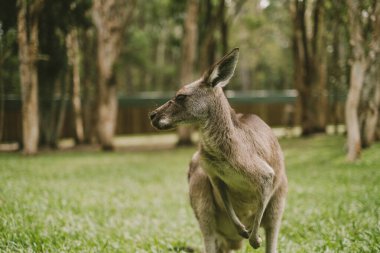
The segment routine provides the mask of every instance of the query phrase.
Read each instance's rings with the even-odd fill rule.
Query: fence
[[[226,91],[226,95],[235,111],[243,113],[253,113],[259,116],[271,126],[278,126],[284,124],[284,117],[286,105],[295,104],[297,98],[297,94],[296,90],[284,90],[278,91],[259,90],[255,91],[239,92],[230,91]],[[148,112],[167,101],[174,96],[174,92],[143,92],[132,96],[120,97],[119,100],[118,117],[116,127],[116,135],[135,134],[150,133],[155,131],[151,126],[148,117]],[[4,118],[3,141],[8,142],[21,140],[22,132],[21,109],[21,100],[18,98],[6,98],[4,102]],[[66,137],[70,137],[74,136],[72,114],[70,103],[66,103],[68,107],[65,117],[63,131],[61,136]]]

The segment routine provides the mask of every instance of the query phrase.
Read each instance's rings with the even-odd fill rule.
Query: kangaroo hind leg
[[[265,213],[263,219],[263,226],[265,230],[266,242],[266,253],[277,253],[277,245],[279,230],[280,230],[281,220],[285,205],[285,198],[284,193],[278,190],[272,197],[266,208]]]
[[[189,176],[189,185],[190,203],[200,227],[204,241],[205,253],[225,253],[221,249],[221,244],[216,233],[216,223],[215,204],[213,195],[212,191],[212,187],[208,177],[201,169],[198,164],[192,162],[190,165]]]

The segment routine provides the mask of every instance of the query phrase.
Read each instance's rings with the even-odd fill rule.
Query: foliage
[[[178,149],[156,152],[105,153],[93,152],[69,152],[47,153],[42,156],[20,158],[19,154],[0,154],[0,252],[58,252],[62,251],[79,252],[163,252],[174,251],[184,247],[201,248],[202,243],[200,231],[188,202],[186,175],[187,165],[194,149]],[[342,137],[319,136],[306,139],[283,140],[282,144],[286,156],[289,191],[287,204],[279,239],[280,252],[378,252],[380,243],[378,237],[380,215],[379,188],[380,144],[364,152],[364,159],[354,164],[346,164],[341,147],[344,141]],[[253,252],[246,241],[242,252]],[[262,248],[256,252],[264,252]]]
[[[230,48],[240,47],[241,51],[239,65],[235,75],[227,89],[238,90],[252,90],[263,89],[276,90],[297,88],[299,96],[304,103],[298,103],[297,114],[303,129],[308,125],[311,130],[302,133],[312,133],[325,130],[325,126],[332,121],[336,124],[343,122],[344,118],[341,103],[347,93],[353,56],[350,34],[351,21],[356,19],[363,29],[361,36],[363,49],[370,59],[370,68],[366,74],[359,113],[362,118],[376,110],[370,109],[376,84],[378,66],[379,43],[371,43],[379,33],[378,26],[374,21],[377,2],[373,0],[355,1],[355,19],[349,18],[347,1],[317,0],[280,0],[276,1],[262,0],[249,1],[243,0],[207,0],[199,2],[197,57],[195,68],[199,75],[213,62]],[[76,58],[81,59],[80,68],[82,85],[81,94],[83,102],[86,139],[95,140],[97,121],[96,117],[89,115],[100,107],[96,105],[96,98],[100,97],[95,84],[99,79],[97,67],[101,61],[97,62],[97,33],[90,16],[92,0],[67,0],[65,1],[44,1],[44,6],[39,19],[39,52],[38,58],[39,100],[39,112],[41,116],[41,143],[56,142],[60,135],[65,115],[66,101],[70,99],[72,78],[69,71],[72,67],[68,65],[66,40],[69,32],[74,29],[78,32],[81,55]],[[183,25],[186,13],[186,1],[166,0],[154,0],[150,1],[137,1],[137,7],[129,26],[125,27],[121,56],[114,69],[117,92],[120,96],[130,95],[144,91],[169,91],[177,89],[180,84],[181,47],[184,31]],[[0,5],[0,87],[2,98],[14,95],[20,97],[19,61],[17,39],[17,1],[2,1]],[[305,44],[304,49],[298,50],[294,38],[297,33],[291,18],[291,2],[303,6],[301,23],[303,34],[299,44]],[[306,64],[297,64],[296,52],[304,61],[298,60]],[[298,79],[303,80],[304,85],[296,85]],[[125,10],[132,4],[126,1]],[[377,140],[380,135],[378,129]]]
[[[20,90],[19,85],[10,85],[12,84],[19,83],[18,68],[19,60],[18,62],[17,47],[17,36],[15,24],[16,24],[16,8],[15,4],[11,1],[3,1],[0,6],[0,72],[0,85],[4,85],[4,94],[19,94]]]
[[[119,94],[129,94],[140,91],[163,90],[172,90],[178,88],[181,44],[186,3],[185,1],[164,0],[166,1],[139,1],[132,26],[128,28],[125,37],[125,42],[117,68]],[[291,56],[290,43],[288,38],[290,26],[287,13],[283,7],[284,1],[271,3],[268,7],[262,10],[257,1],[241,1],[235,0],[226,5],[226,10],[228,23],[231,27],[228,35],[231,47],[242,47],[242,61],[246,60],[250,65],[247,71],[251,77],[252,89],[279,89],[291,87]],[[39,62],[40,94],[41,98],[51,98],[53,84],[57,79],[64,79],[63,74],[67,66],[65,43],[65,36],[72,27],[81,27],[85,29],[92,26],[87,13],[93,1],[87,0],[72,0],[68,1],[46,1],[40,23],[40,53],[42,57]],[[15,1],[12,6],[9,2],[3,10],[10,10],[1,14],[1,21],[6,23],[7,27],[16,29],[16,17]],[[14,64],[11,71],[6,71],[14,78],[6,81],[13,88],[6,94],[19,94],[12,91],[18,88],[18,65]],[[240,77],[238,74],[236,80],[229,88],[234,89],[242,89]],[[200,22],[199,44],[207,32],[204,24]],[[217,10],[220,1],[209,1],[213,8]],[[17,59],[17,46],[11,55]],[[219,46],[216,53],[220,56],[223,52]],[[220,44],[221,36],[217,35],[218,44]],[[236,13],[236,6],[242,9]],[[205,69],[198,69],[199,74]],[[85,43],[83,37],[80,43]],[[243,38],[238,34],[244,34]],[[199,10],[204,12],[208,10]]]
[[[68,35],[72,29],[84,30],[91,26],[91,22],[86,14],[91,6],[91,1],[87,0],[71,0],[67,1],[46,1],[42,10],[42,14],[39,18],[39,53],[40,55],[38,63],[39,95],[39,114],[45,116],[40,119],[41,132],[40,137],[40,144],[46,144],[52,147],[56,146],[57,141],[60,136],[60,120],[65,111],[62,109],[71,87],[70,69],[68,65],[66,40]],[[60,106],[56,106],[58,101],[56,100],[60,100]]]
[[[248,89],[280,89],[293,88],[292,79],[292,68],[291,27],[290,17],[284,1],[272,1],[265,9],[254,1],[248,1],[241,12],[236,18],[231,26],[231,45],[241,48],[240,65],[241,71],[246,71],[249,78],[249,85]],[[242,89],[245,81],[239,76],[234,84],[234,89]]]
[[[148,1],[150,2],[139,1],[135,16],[135,20],[128,30],[126,36],[127,43],[125,44],[118,68],[119,77],[119,94],[129,94],[140,91],[163,90],[174,90],[178,85],[178,79],[180,52],[183,17],[185,9],[185,2],[181,1]]]

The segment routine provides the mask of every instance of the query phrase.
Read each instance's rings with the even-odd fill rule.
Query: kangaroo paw
[[[259,248],[261,244],[262,240],[261,239],[258,235],[251,235],[249,239],[249,242],[251,246],[255,249]]]
[[[238,234],[244,238],[248,239],[249,237],[249,233],[246,229],[245,227],[238,227]]]

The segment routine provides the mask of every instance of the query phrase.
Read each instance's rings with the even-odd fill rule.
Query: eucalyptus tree
[[[304,0],[291,0],[291,14],[294,28],[293,37],[294,77],[294,82],[299,95],[299,105],[302,131],[302,135],[307,135],[319,132],[324,132],[327,124],[327,100],[326,77],[327,66],[326,61],[326,32],[324,24],[325,18],[325,8],[326,0],[320,0],[310,1]]]
[[[194,75],[195,64],[198,29],[197,24],[199,8],[199,0],[188,0],[187,5],[186,15],[184,23],[184,33],[182,41],[181,59],[180,80],[180,85],[183,85],[192,81],[193,81]],[[177,131],[178,131],[178,141],[177,145],[192,145],[191,136],[191,128],[186,126],[180,126]]]
[[[80,55],[83,54],[79,48],[81,31],[91,27],[91,21],[87,14],[92,2],[88,0],[69,0],[65,1],[46,1],[41,15],[39,24],[40,30],[40,59],[38,63],[38,67],[40,75],[39,86],[39,93],[40,115],[44,115],[40,119],[40,145],[44,145],[57,149],[59,140],[65,127],[64,123],[68,110],[68,101],[72,100],[73,106],[74,116],[78,116],[77,105],[80,94],[78,91],[78,82],[81,62]],[[74,117],[73,125],[67,125],[74,129],[76,140],[78,140],[78,117]]]
[[[97,125],[98,137],[101,145],[104,150],[113,150],[113,139],[115,131],[117,116],[117,96],[116,79],[114,68],[121,51],[123,44],[123,34],[130,24],[136,3],[135,0],[126,1],[124,0],[94,0],[92,10],[92,18],[97,31],[97,54],[98,80],[97,84],[98,88],[97,109]]]
[[[352,54],[351,59],[350,84],[345,109],[347,133],[347,148],[348,146],[347,159],[350,161],[354,161],[359,158],[362,146],[362,139],[360,133],[359,113],[362,114],[359,109],[361,95],[365,81],[366,76],[371,65],[376,63],[376,58],[379,57],[380,47],[380,3],[375,0],[362,1],[348,0],[347,3],[350,39]],[[367,131],[370,131],[372,136],[374,136],[377,119],[367,122],[367,126],[364,126]],[[375,91],[376,97],[375,102],[379,103],[377,90]],[[374,79],[374,88],[380,84]],[[378,110],[379,105],[374,105],[374,110]],[[369,123],[373,130],[367,128]],[[368,140],[373,137],[365,136]],[[378,115],[378,111],[374,116]],[[378,68],[375,72],[377,74]]]
[[[24,154],[35,154],[38,148],[39,128],[38,101],[38,71],[37,66],[39,47],[39,38],[38,40],[39,30],[38,22],[44,4],[44,0],[37,0],[31,1],[19,0],[17,3],[18,7],[17,20],[20,67],[20,78],[22,97],[22,118],[23,140],[23,150]]]

